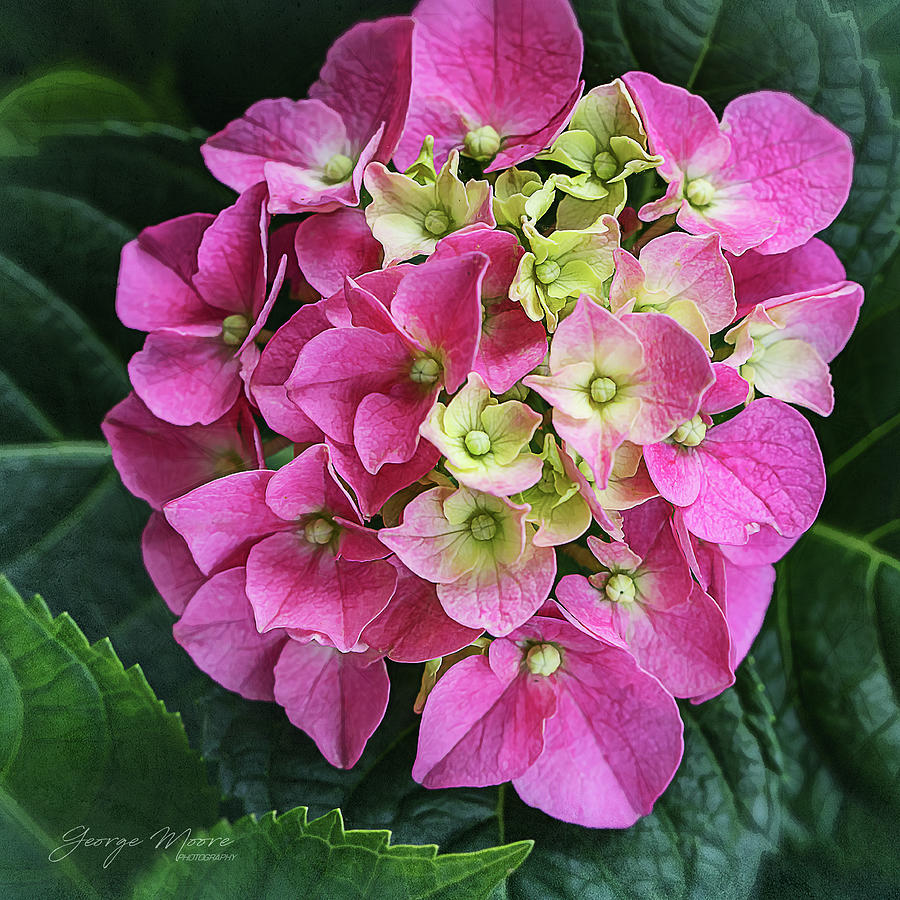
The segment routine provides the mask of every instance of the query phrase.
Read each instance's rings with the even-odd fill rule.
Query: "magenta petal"
[[[547,337],[542,324],[529,318],[520,304],[509,301],[502,301],[490,307],[484,319],[480,344],[472,369],[482,376],[492,391],[497,394],[505,392],[542,362],[547,352]]]
[[[234,205],[223,210],[204,233],[197,255],[198,270],[193,279],[194,285],[204,300],[213,306],[231,313],[241,313],[255,320],[266,296],[267,251],[269,215],[266,211],[268,196],[265,184],[258,184],[244,191]]]
[[[797,537],[788,538],[780,536],[771,526],[762,526],[758,532],[751,535],[746,544],[740,545],[719,544],[719,547],[723,555],[730,561],[739,566],[753,566],[777,562],[790,550],[797,541]]]
[[[169,525],[162,513],[153,512],[142,534],[142,550],[144,565],[157,590],[173,613],[180,615],[192,596],[207,579],[197,566],[184,539]]]
[[[216,319],[215,314],[192,287],[191,279],[196,269],[196,254],[204,232],[214,220],[214,216],[197,213],[177,218],[143,230],[137,239],[126,244],[122,251],[116,298],[116,310],[120,319],[127,327],[145,331],[188,325],[208,325]]]
[[[323,433],[298,406],[288,399],[285,383],[290,375],[302,347],[314,336],[329,328],[330,324],[325,317],[322,302],[302,306],[266,343],[250,382],[251,395],[268,425],[276,432],[298,443],[316,443],[322,439]]]
[[[442,606],[449,616],[462,624],[475,628],[482,628],[497,636],[503,636],[524,623],[535,613],[549,596],[556,573],[556,555],[553,547],[538,547],[528,540],[519,559],[512,565],[496,564],[479,566],[448,584],[439,584],[437,591]]]
[[[472,656],[456,664],[440,679],[428,698],[422,717],[417,755],[412,772],[413,778],[428,787],[482,786],[504,782],[521,774],[537,759],[543,747],[543,729],[546,719],[553,715],[556,707],[554,685],[542,676],[520,675],[506,684],[498,678],[484,656]]]
[[[756,305],[771,298],[808,291],[842,281],[847,277],[844,268],[831,246],[816,238],[812,238],[807,243],[780,254],[764,254],[751,250],[738,257],[726,254],[734,277],[738,317],[748,312]]]
[[[709,416],[728,411],[745,403],[748,399],[750,392],[750,386],[738,373],[735,369],[724,363],[713,363],[713,368],[716,380],[703,396],[700,407],[702,413]]]
[[[251,607],[244,591],[244,569],[240,567],[226,570],[210,578],[192,597],[181,618],[173,627],[174,638],[189,654],[197,666],[224,687],[252,700],[272,700],[274,684],[273,670],[287,638],[282,631],[264,635],[257,633]]]
[[[394,390],[389,394],[371,393],[360,402],[355,417],[353,433],[354,446],[366,471],[375,476],[386,463],[403,464],[414,456],[420,443],[419,427],[424,422],[436,401],[439,387],[424,392],[410,380],[405,388]]]
[[[352,278],[380,267],[382,259],[381,245],[371,234],[362,211],[344,208],[333,212],[314,215],[301,222],[297,229],[295,241],[296,254],[300,269],[307,280],[322,296],[327,297],[343,288],[344,278],[348,276]]]
[[[394,562],[398,575],[397,589],[389,604],[363,631],[362,641],[397,662],[418,663],[453,653],[472,643],[483,632],[459,624],[443,612],[433,584],[418,577],[399,562]]]
[[[134,355],[128,365],[128,372],[136,393],[155,416],[177,425],[210,424],[225,414],[235,403],[241,392],[241,362],[220,338],[207,338],[161,331],[148,334],[142,350]]]
[[[678,766],[683,752],[683,728],[675,701],[654,677],[641,670],[627,652],[600,643],[578,633],[569,623],[547,618],[533,621],[538,628],[521,630],[522,636],[536,630],[544,640],[559,642],[564,652],[564,670],[558,677],[556,715],[546,721],[544,731],[544,751],[528,771],[514,779],[513,784],[522,800],[559,819],[591,827],[624,828],[650,812],[657,797],[666,789]]]
[[[374,661],[366,654],[346,653],[311,642],[304,644],[291,639],[285,646],[275,667],[275,699],[284,708],[291,722],[312,737],[320,751],[333,766],[350,769],[360,757],[368,740],[380,723],[387,706],[390,685],[384,661],[380,659]]]
[[[824,495],[825,481],[822,457],[812,428],[800,413],[778,400],[763,398],[755,401],[735,417],[711,429],[697,449],[703,456],[704,484],[696,502],[684,510],[684,523],[693,534],[708,542],[741,544],[762,525],[770,525],[783,537],[794,537],[809,528],[818,512]]]
[[[482,280],[490,260],[484,253],[472,252],[450,259],[429,260],[426,264],[414,267],[401,282],[390,308],[393,318],[406,333],[422,346],[436,354],[444,367],[443,382],[448,391],[455,391],[465,380],[472,366],[478,348],[482,310],[480,299]]]
[[[440,458],[440,452],[427,441],[421,440],[414,454],[408,461],[396,464],[389,463],[383,464],[375,476],[366,470],[354,446],[327,441],[335,470],[352,488],[364,517],[369,518],[377,514],[387,500],[397,493],[420,479],[435,466]]]
[[[742,661],[748,652],[760,629],[771,598],[775,580],[775,569],[772,565],[738,566],[726,560],[726,613],[732,641],[731,663],[734,668]]]
[[[288,398],[299,406],[305,414],[333,440],[347,444],[354,442],[353,426],[357,408],[364,397],[373,392],[388,392],[394,384],[407,379],[413,359],[407,346],[397,334],[381,334],[368,328],[338,328],[324,331],[311,339],[302,348],[293,370],[286,384]]]
[[[135,394],[130,394],[107,414],[102,424],[103,433],[111,447],[114,462],[128,490],[158,509],[167,502],[227,472],[257,467],[254,442],[256,430],[251,417],[241,417],[236,407],[220,419],[208,425],[176,426],[155,417]]]
[[[384,163],[390,159],[400,139],[407,113],[412,73],[412,48],[413,20],[405,17],[393,17],[358,24],[340,36],[330,48],[318,79],[309,89],[309,97],[323,101],[341,115],[351,143],[358,148],[364,146],[379,129],[383,128],[373,159]]]
[[[698,498],[703,482],[703,466],[694,449],[666,442],[644,446],[644,458],[650,478],[662,497],[677,506],[689,506]]]
[[[761,91],[741,96],[730,102],[723,113],[722,124],[730,135],[733,151],[728,163],[726,178],[751,181],[757,194],[757,203],[777,218],[777,232],[756,248],[763,253],[781,253],[805,243],[816,233],[831,223],[846,201],[852,180],[853,156],[848,136],[793,96],[782,92]]]
[[[331,516],[341,516],[359,522],[358,514],[349,497],[334,477],[330,468],[328,450],[323,444],[317,444],[304,451],[276,472],[266,487],[266,503],[277,516],[285,520],[296,520],[305,515],[316,512],[324,512]]]
[[[164,510],[167,520],[185,539],[198,566],[207,574],[226,564],[235,565],[238,559],[242,560],[252,544],[264,536],[293,525],[276,516],[266,504],[265,495],[267,485],[275,472],[261,470],[233,474],[201,486],[186,495],[167,504]]]
[[[363,629],[385,608],[396,587],[397,575],[394,567],[383,561],[360,563],[335,558],[327,548],[311,544],[298,534],[281,532],[264,539],[251,549],[247,563],[247,594],[254,608],[258,628],[263,631],[279,628],[298,628],[326,634],[340,650],[346,652],[355,646]]]

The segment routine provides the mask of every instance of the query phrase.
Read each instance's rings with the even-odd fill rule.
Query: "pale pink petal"
[[[313,337],[331,326],[325,317],[322,302],[303,306],[267,341],[250,382],[251,395],[266,422],[274,431],[300,444],[315,443],[322,440],[323,433],[299,407],[288,399],[285,383],[290,375],[302,347]]]
[[[164,510],[167,520],[185,539],[198,566],[207,574],[226,564],[236,565],[243,561],[249,548],[263,536],[293,526],[275,515],[265,503],[265,490],[275,472],[261,470],[233,474],[208,483],[167,504]]]
[[[274,698],[284,708],[291,722],[312,737],[323,756],[333,765],[342,768],[351,768],[359,759],[367,742],[381,721],[387,706],[390,684],[384,661],[359,653],[342,653],[335,649],[312,642],[306,644],[291,639],[284,648],[274,670],[275,680]]]
[[[763,359],[753,365],[755,386],[760,392],[787,402],[806,407],[825,416],[830,415],[834,406],[834,394],[828,365],[813,347],[801,340],[788,339],[775,342],[767,347]]]
[[[811,426],[800,413],[778,400],[763,398],[755,401],[735,417],[711,429],[696,450],[703,456],[704,482],[698,499],[683,512],[686,528],[701,539],[716,543],[741,544],[762,525],[771,525],[783,537],[794,537],[809,528],[818,512],[824,495],[825,481],[822,457]]]
[[[142,534],[142,554],[145,567],[156,588],[171,611],[177,615],[182,613],[188,601],[207,579],[197,566],[184,539],[169,525],[162,513],[153,512]]]
[[[309,543],[301,534],[281,532],[264,539],[252,547],[247,562],[247,594],[253,606],[258,630],[268,631],[274,628],[296,628],[325,633],[341,651],[348,652],[358,642],[363,629],[386,607],[396,587],[397,575],[392,565],[382,561],[359,563],[335,558],[327,548]]]
[[[126,487],[158,510],[168,501],[184,494],[198,486],[224,474],[257,467],[254,440],[257,433],[252,417],[240,415],[238,408],[234,408],[220,419],[208,425],[176,426],[155,417],[135,394],[130,394],[105,415],[101,428],[111,448],[114,462]]]
[[[301,223],[297,229],[295,241],[296,254],[300,269],[307,280],[322,296],[329,296],[342,288],[346,276],[354,277],[381,267],[382,255],[381,246],[371,234],[362,211],[344,208],[330,213],[312,215]]]
[[[177,425],[210,424],[228,412],[240,396],[242,383],[240,378],[241,362],[220,338],[207,338],[161,331],[148,334],[142,350],[134,355],[128,365],[129,376],[137,394],[155,416]]]
[[[853,156],[848,136],[790,94],[770,91],[760,91],[738,97],[729,103],[723,114],[722,126],[730,136],[733,150],[725,175],[731,180],[752,181],[760,207],[772,211],[778,222],[777,232],[756,248],[761,253],[781,253],[803,244],[832,222],[846,201],[852,180]]]
[[[642,265],[629,251],[618,248],[614,250],[615,272],[610,289],[610,296],[611,308],[615,311],[623,307],[632,299],[637,297],[639,292],[645,285],[646,277]],[[651,241],[647,246],[655,242]]]
[[[484,656],[471,656],[454,665],[439,681],[428,697],[420,724],[418,751],[412,772],[413,778],[428,787],[482,786],[504,782],[521,774],[537,759],[543,748],[543,727],[556,708],[554,686],[546,677],[523,674],[506,683],[497,676]]]
[[[817,238],[813,238],[804,244],[781,254],[765,254],[752,250],[738,257],[726,254],[734,278],[738,317],[750,311],[756,304],[774,297],[809,291],[845,280],[846,274],[843,266],[830,246]]]
[[[433,584],[418,577],[396,560],[394,565],[398,572],[397,588],[389,604],[362,632],[362,641],[397,662],[418,663],[453,653],[471,644],[483,631],[458,624],[443,612]]]
[[[323,101],[341,114],[351,144],[358,148],[364,146],[377,131],[382,130],[373,158],[386,163],[391,157],[400,139],[407,113],[412,73],[412,48],[413,20],[405,17],[392,17],[358,24],[340,36],[330,48],[318,79],[309,89],[309,97]]]
[[[273,670],[287,638],[283,631],[262,635],[257,632],[251,607],[244,590],[244,568],[229,569],[213,576],[194,594],[180,619],[173,627],[173,635],[199,668],[224,687],[250,700],[274,700],[274,681]]]

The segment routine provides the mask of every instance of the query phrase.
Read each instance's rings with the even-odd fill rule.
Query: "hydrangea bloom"
[[[193,214],[146,229],[123,249],[117,304],[123,323],[149,334],[129,368],[135,391],[110,411],[103,425],[124,484],[154,508],[141,542],[147,571],[175,617],[174,637],[202,670],[242,697],[277,702],[334,766],[354,766],[383,716],[391,688],[386,659],[415,669],[421,725],[413,776],[429,788],[511,782],[523,800],[561,819],[594,827],[626,827],[649,812],[677,769],[684,746],[676,696],[702,703],[729,687],[762,622],[774,585],[773,565],[813,523],[826,488],[822,458],[811,426],[791,402],[828,415],[834,403],[828,366],[853,331],[863,295],[816,233],[832,221],[846,198],[852,161],[846,136],[789,95],[761,92],[732,100],[720,123],[702,98],[637,71],[581,95],[581,36],[566,0],[422,0],[411,16],[358,25],[337,41],[306,100],[262,100],[205,144],[208,168],[241,196],[219,215]],[[645,197],[639,213],[624,204]]]

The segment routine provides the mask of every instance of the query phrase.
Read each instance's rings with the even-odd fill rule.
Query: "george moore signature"
[[[112,848],[102,863],[104,869],[108,867],[125,847],[134,847],[148,842],[154,850],[167,850],[177,843],[176,860],[185,860],[201,858],[216,859],[234,859],[234,853],[213,852],[230,846],[234,842],[234,838],[224,837],[193,837],[191,828],[187,828],[179,833],[167,826],[163,826],[147,838],[137,837],[99,837],[91,836],[89,827],[79,824],[62,835],[62,843],[50,852],[47,859],[52,863],[59,862],[71,855],[80,847],[91,848]],[[185,848],[206,848],[206,853],[185,853]]]

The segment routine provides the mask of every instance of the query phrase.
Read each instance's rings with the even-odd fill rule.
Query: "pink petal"
[[[325,633],[340,651],[348,651],[357,643],[363,630],[387,605],[396,587],[397,575],[394,567],[383,561],[359,563],[335,558],[327,548],[311,544],[298,534],[281,532],[264,539],[251,549],[247,563],[247,594],[253,606],[258,629],[263,632],[276,628],[297,628]]]
[[[658,313],[641,313],[624,315],[621,320],[639,339],[644,350],[644,366],[635,376],[636,383],[629,391],[641,397],[641,409],[630,430],[628,439],[637,444],[651,444],[663,439],[682,423],[692,418],[698,411],[702,394],[713,384],[715,377],[704,348],[698,340],[669,317]]]
[[[644,446],[644,458],[650,478],[662,497],[677,506],[689,506],[697,499],[703,484],[703,466],[694,449],[667,442]]]
[[[157,590],[173,613],[180,615],[190,599],[207,579],[196,565],[185,540],[167,523],[163,513],[153,512],[142,534],[142,550],[144,565]]]
[[[703,396],[700,408],[702,413],[709,416],[728,411],[746,402],[749,396],[750,390],[749,384],[741,377],[735,369],[724,363],[713,363],[713,369],[716,380]]]
[[[342,289],[345,276],[354,277],[381,267],[382,255],[381,246],[371,234],[362,211],[354,209],[343,208],[334,212],[314,215],[304,220],[298,227],[295,240],[296,254],[300,269],[310,284],[322,295],[326,297]]]
[[[167,504],[164,510],[167,520],[185,539],[198,566],[206,575],[226,564],[241,564],[251,546],[262,537],[293,525],[276,516],[266,504],[265,490],[275,472],[261,470],[233,474],[208,483]]]
[[[737,316],[743,315],[759,303],[774,297],[808,291],[845,280],[845,270],[831,247],[816,237],[806,243],[781,254],[765,254],[751,250],[738,257],[726,253],[734,279],[738,307]]]
[[[250,392],[267,424],[276,432],[298,443],[315,443],[322,440],[323,433],[298,406],[288,399],[285,383],[290,375],[302,347],[313,337],[330,327],[329,323],[324,314],[323,303],[303,305],[266,343],[250,383]]]
[[[522,637],[534,630],[542,639],[559,643],[563,647],[565,672],[557,678],[557,714],[545,722],[543,753],[527,772],[512,782],[522,800],[559,819],[591,827],[624,828],[650,812],[657,797],[666,789],[678,766],[683,752],[683,728],[674,699],[652,676],[642,671],[625,651],[606,646],[578,633],[569,623],[551,619],[535,619],[535,629],[521,630]]]
[[[543,748],[543,728],[546,720],[553,715],[556,705],[554,686],[546,677],[523,674],[506,683],[499,679],[484,656],[471,656],[456,664],[440,679],[428,698],[420,724],[418,751],[412,772],[413,778],[429,788],[465,786],[482,786],[504,782],[521,774],[537,759]]]
[[[133,392],[111,410],[104,419],[101,428],[111,448],[115,465],[129,491],[159,509],[167,502],[223,474],[257,466],[254,442],[257,432],[251,416],[240,416],[238,408],[233,408],[220,419],[208,425],[176,426],[155,417]]]
[[[312,737],[320,751],[333,766],[350,769],[359,759],[367,742],[381,721],[387,706],[390,685],[385,665],[382,659],[372,660],[367,654],[345,653],[312,642],[303,644],[291,639],[285,646],[275,667],[275,700],[284,707],[291,722]]]
[[[255,320],[266,296],[267,252],[269,216],[266,210],[268,195],[265,184],[258,184],[244,191],[234,205],[223,210],[204,233],[197,254],[197,270],[193,280],[194,286],[205,301],[216,308],[245,315]]]
[[[116,310],[120,319],[127,327],[145,331],[184,326],[200,326],[200,333],[207,333],[210,327],[217,328],[218,317],[196,292],[190,281],[197,267],[196,254],[204,232],[214,220],[214,216],[198,213],[181,217],[144,229],[136,239],[126,244],[122,251],[117,285]]]
[[[604,600],[597,588],[593,587],[585,575],[571,574],[563,577],[554,589],[563,614],[568,621],[582,632],[606,644],[627,650],[628,644],[617,628],[612,604]]]
[[[733,669],[742,661],[749,651],[760,629],[773,592],[775,577],[775,569],[772,565],[739,566],[727,561],[725,562],[727,590],[727,619],[732,641],[731,662]]]
[[[853,158],[849,138],[826,119],[814,113],[804,104],[789,94],[770,91],[761,91],[741,96],[730,102],[724,111],[722,123],[730,135],[733,149],[727,168],[730,180],[751,181],[757,193],[757,203],[772,211],[779,223],[776,233],[756,248],[763,253],[781,253],[803,244],[832,222],[846,201],[852,180]]]
[[[198,667],[224,687],[252,700],[272,700],[274,685],[273,669],[287,639],[283,631],[262,635],[256,631],[252,609],[244,591],[244,568],[232,568],[213,576],[192,597],[181,618],[173,627],[174,638],[188,653]]]
[[[724,556],[736,565],[749,567],[769,563],[775,563],[785,555],[797,541],[797,537],[789,538],[782,537],[771,526],[762,526],[757,533],[750,535],[747,543],[740,545],[720,544],[719,548]]]
[[[129,376],[137,394],[155,416],[177,425],[210,424],[224,415],[234,405],[241,393],[240,361],[220,337],[208,338],[160,331],[148,334],[142,350],[134,355],[128,365]]]
[[[437,593],[445,612],[456,621],[473,628],[481,628],[497,636],[503,636],[524,623],[536,612],[549,596],[556,574],[556,558],[554,548],[537,546],[527,540],[523,552],[514,565],[507,565],[497,562],[492,565],[478,566],[449,584],[438,584]]]
[[[387,501],[397,493],[420,479],[435,466],[440,458],[440,452],[426,441],[420,441],[414,455],[406,462],[395,464],[389,463],[383,464],[376,475],[367,472],[354,446],[327,441],[327,443],[335,470],[352,488],[364,517],[370,518],[378,513]]]
[[[570,5],[564,0],[543,0],[539,4],[520,0],[498,0],[490,4],[467,0],[449,7],[440,0],[421,0],[412,13],[416,23],[413,87],[408,121],[396,156],[399,168],[406,168],[414,161],[425,135],[434,134],[437,166],[443,163],[450,148],[461,145],[467,129],[490,125],[503,137],[540,132],[563,111],[566,117],[573,106],[572,95],[578,85],[582,59],[582,37]],[[451,108],[470,121],[453,133],[446,133]],[[527,152],[502,160],[505,167],[532,155]]]
[[[825,481],[822,457],[811,426],[800,413],[778,400],[763,398],[755,401],[735,417],[711,429],[697,449],[703,456],[704,484],[696,502],[684,510],[684,522],[692,534],[712,543],[741,544],[762,525],[771,525],[783,537],[794,537],[809,528],[816,516],[824,495]]]
[[[318,79],[309,89],[309,97],[323,101],[340,113],[352,144],[362,147],[383,127],[373,158],[386,163],[391,157],[400,139],[407,113],[412,73],[412,50],[413,20],[405,17],[392,17],[358,24],[340,36],[330,48]]]
[[[272,229],[269,236],[268,249],[268,269],[267,278],[269,283],[273,282],[281,257],[287,255],[287,263],[285,278],[289,288],[289,295],[291,299],[304,303],[313,303],[319,298],[316,292],[304,277],[298,265],[295,247],[296,232],[299,223],[291,222]]]
[[[420,345],[436,354],[444,367],[443,382],[448,391],[454,391],[465,381],[477,352],[481,325],[481,284],[490,260],[484,253],[472,252],[450,259],[430,259],[425,265],[413,267],[400,284],[390,308],[392,316],[401,328]]]
[[[471,644],[483,632],[459,624],[443,612],[433,584],[418,577],[399,562],[393,562],[398,574],[397,588],[389,604],[363,631],[362,640],[371,647],[380,651],[396,662],[419,663],[453,653]]]

